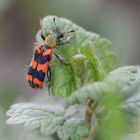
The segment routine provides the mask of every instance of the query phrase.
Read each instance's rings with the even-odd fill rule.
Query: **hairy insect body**
[[[46,37],[44,41],[44,43],[48,46],[52,48],[56,47],[58,40],[56,36],[54,34],[50,33],[46,36]]]

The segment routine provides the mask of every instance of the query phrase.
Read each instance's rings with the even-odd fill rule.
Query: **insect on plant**
[[[38,89],[42,88],[46,80],[48,87],[48,91],[50,91],[50,83],[51,86],[53,96],[61,97],[59,104],[57,103],[55,98],[51,98],[52,103],[48,102],[44,104],[24,103],[12,105],[7,113],[9,117],[7,121],[8,124],[23,124],[27,130],[37,130],[45,139],[62,140],[111,140],[120,140],[129,137],[130,133],[135,132],[139,117],[140,107],[140,98],[139,94],[140,90],[140,66],[125,66],[115,69],[117,63],[116,56],[111,50],[111,42],[107,39],[101,37],[98,34],[87,31],[78,25],[70,21],[70,20],[59,17],[51,16],[46,16],[41,21],[41,29],[37,34],[37,42],[42,42],[35,45],[34,54],[29,69],[27,77],[30,86],[34,89]],[[59,46],[66,44],[68,41],[72,48],[64,48],[69,51],[64,51],[66,56],[70,61],[69,65],[60,56],[55,53]],[[63,32],[64,27],[60,28],[56,27],[55,17],[59,25],[66,25],[65,27],[69,28],[70,27],[76,31],[74,42],[69,42],[71,35],[70,33],[68,37],[64,34],[70,32]],[[61,67],[55,63],[53,66],[53,80],[52,84],[50,82],[51,78],[51,74],[50,63],[54,55],[61,63],[68,65]],[[47,102],[51,99],[47,98]],[[61,102],[63,98],[65,102]],[[74,105],[81,105],[78,107]]]
[[[62,32],[56,25],[56,21],[54,16],[53,18],[54,26],[55,26],[53,30],[49,32],[45,35],[44,35],[42,30],[41,32],[41,37],[43,40],[43,44],[36,44],[34,54],[32,59],[31,62],[28,72],[27,76],[27,80],[30,86],[34,89],[39,89],[43,87],[45,78],[47,75],[47,82],[49,83],[51,80],[51,69],[49,65],[53,54],[54,54],[59,61],[63,64],[66,64],[61,56],[54,52],[53,53],[53,48],[55,48],[57,46],[61,46],[66,44],[69,43],[70,38],[69,37],[65,39],[64,38],[64,34],[66,33],[70,33],[75,31],[73,30],[72,30],[68,32]]]

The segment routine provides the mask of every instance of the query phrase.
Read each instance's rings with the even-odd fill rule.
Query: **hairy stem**
[[[93,103],[93,101],[89,100],[88,100],[86,108],[85,117],[85,118],[90,124],[93,112],[92,111],[91,106]]]
[[[88,100],[86,108],[85,117],[86,120],[90,123],[94,112],[97,106],[97,105],[94,101],[90,100]]]
[[[83,140],[93,140],[93,138],[95,135],[99,126],[98,125],[97,121],[91,128],[89,133],[86,139]]]
[[[97,105],[97,103],[96,102],[89,99],[87,103],[85,115],[85,119],[90,123],[91,123],[92,117],[96,109]],[[91,127],[90,131],[86,139],[83,140],[92,140],[97,130],[98,126],[97,122],[92,126],[94,127]]]

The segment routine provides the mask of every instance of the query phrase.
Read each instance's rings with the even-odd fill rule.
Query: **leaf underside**
[[[74,109],[72,109],[64,110],[62,106],[58,105],[51,105],[35,104],[31,104],[26,103],[22,104],[18,104],[11,106],[10,110],[7,113],[8,117],[9,115],[10,117],[7,121],[8,124],[23,124],[27,129],[34,130],[39,130],[40,133],[44,135],[51,135],[58,134],[59,138],[63,140],[70,140],[68,139],[75,140],[81,140],[81,138],[83,138],[88,135],[89,129],[89,124],[84,120],[74,118],[70,119],[68,119],[78,111]]]
[[[67,120],[64,124],[64,126],[59,129],[58,134],[59,138],[62,140],[81,140],[81,138],[85,138],[88,134],[89,130],[89,126],[86,121],[77,119],[73,119],[73,118],[69,120]]]

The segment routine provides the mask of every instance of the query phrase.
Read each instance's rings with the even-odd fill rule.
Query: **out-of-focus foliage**
[[[66,60],[70,64],[66,66],[62,66],[59,62],[53,62],[52,66],[53,70],[52,73],[53,73],[51,85],[52,93],[53,95],[62,96],[66,97],[71,95],[73,91],[75,91],[77,88],[82,86],[88,83],[102,79],[104,74],[114,68],[116,60],[115,55],[111,52],[110,51],[110,43],[107,39],[99,38],[101,37],[97,34],[93,33],[87,31],[81,27],[73,23],[69,20],[63,18],[55,17],[56,19],[56,24],[62,31],[67,32],[65,31],[75,30],[75,33],[73,33],[65,34],[65,38],[70,37],[71,39],[69,43],[63,47],[59,46],[57,47],[55,51],[59,52]],[[42,19],[41,23],[42,27],[42,31],[45,35],[49,32],[53,30],[55,26],[53,22],[53,16],[47,16]],[[39,31],[36,36],[37,42],[42,43],[43,43],[43,41],[40,35],[41,32]],[[82,58],[79,57],[75,57],[82,54]],[[77,72],[78,67],[80,68],[80,72]],[[79,63],[79,59],[80,61],[80,66]],[[82,62],[82,66],[81,68],[81,64]],[[84,56],[85,59],[83,59]],[[81,75],[78,74],[81,73]]]
[[[6,87],[2,86],[4,87],[0,89],[0,93],[6,93],[4,94],[0,94],[0,104],[4,109],[8,109],[11,104],[12,104],[19,93],[19,91],[17,87],[16,89],[9,87],[8,88],[5,86]]]
[[[0,15],[9,9],[9,7],[13,4],[15,0],[0,0]]]

